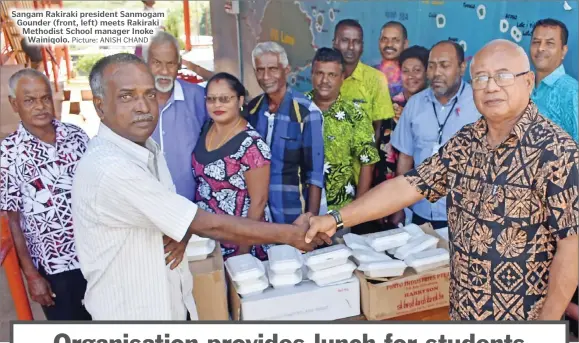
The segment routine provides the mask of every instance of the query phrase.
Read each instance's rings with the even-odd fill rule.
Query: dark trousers
[[[49,282],[53,293],[57,296],[53,298],[55,305],[47,307],[42,306],[42,308],[47,320],[71,320],[90,321],[92,319],[82,303],[86,291],[87,283],[80,270],[67,271],[53,275],[49,275],[40,267],[39,273]]]
[[[426,223],[430,223],[433,227],[434,229],[438,229],[446,227],[448,227],[448,222],[446,221],[432,221],[425,219],[420,216],[413,214],[412,221],[412,223],[418,225],[422,225]]]

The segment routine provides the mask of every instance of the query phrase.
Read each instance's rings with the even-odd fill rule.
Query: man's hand
[[[305,239],[306,243],[310,243],[318,236],[322,234],[326,236],[331,237],[336,233],[337,228],[335,219],[329,215],[325,215],[323,216],[319,216],[311,217],[309,221],[309,230],[307,231]]]
[[[174,240],[169,237],[164,235],[163,237],[164,249],[164,254],[171,253],[165,257],[165,261],[167,265],[171,263],[170,269],[172,270],[176,268],[181,262],[183,258],[186,249],[187,243],[185,242],[178,242]]]
[[[405,219],[405,214],[404,210],[402,210],[397,212],[396,212],[388,217],[388,221],[395,226],[397,226],[400,224],[404,225]]]
[[[43,306],[49,307],[55,305],[53,298],[57,297],[52,291],[50,285],[46,279],[39,274],[36,274],[31,276],[26,276],[27,283],[30,296],[32,300],[38,303]]]
[[[302,251],[310,251],[314,250],[318,246],[323,245],[323,243],[332,244],[332,241],[330,237],[324,233],[322,233],[315,235],[308,242],[305,236],[308,231],[310,227],[310,222],[312,215],[310,212],[303,214],[294,221],[293,226],[297,228],[295,238],[291,244],[293,246]]]

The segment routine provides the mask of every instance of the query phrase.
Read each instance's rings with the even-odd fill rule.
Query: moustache
[[[148,113],[146,114],[142,114],[136,115],[132,122],[132,123],[145,122],[149,121],[153,121],[154,117],[152,114]]]
[[[173,78],[169,77],[161,76],[156,76],[155,79],[155,81],[162,81],[160,80],[166,81],[173,82]]]

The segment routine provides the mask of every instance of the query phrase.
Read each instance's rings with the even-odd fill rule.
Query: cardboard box
[[[389,279],[374,279],[366,277],[361,271],[355,271],[356,275],[360,281],[362,311],[368,320],[381,320],[424,311],[436,308],[449,306],[449,282],[450,270],[448,265],[437,269],[417,274],[412,268],[408,267],[403,276]],[[429,223],[421,226],[424,232],[440,239]],[[441,238],[438,244],[439,248],[449,249],[449,242]]]
[[[233,320],[333,320],[360,315],[360,284],[357,277],[353,276],[345,283],[323,287],[317,286],[313,281],[305,280],[293,287],[276,289],[271,287],[266,289],[263,293],[243,298],[238,295],[233,284],[229,282],[230,301]]]
[[[216,243],[216,248],[205,260],[189,262],[189,268],[193,276],[193,293],[197,308],[199,320],[229,320],[227,292],[224,263],[221,251],[220,245]]]

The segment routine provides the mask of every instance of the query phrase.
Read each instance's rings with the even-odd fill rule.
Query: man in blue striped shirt
[[[578,116],[578,81],[565,73],[565,69],[562,63],[568,50],[567,44],[569,32],[565,24],[560,21],[548,18],[540,20],[534,26],[532,35],[530,51],[533,64],[536,70],[535,88],[532,94],[532,99],[539,108],[540,113],[565,130],[575,141],[579,141]]]
[[[178,194],[193,202],[196,189],[196,184],[192,169],[192,162],[191,157],[200,135],[201,129],[207,118],[204,89],[197,85],[177,79],[177,75],[181,62],[178,41],[170,34],[160,30],[152,39],[147,51],[146,61],[155,79],[155,85],[157,92],[156,100],[159,106],[159,120],[152,137],[160,146],[167,163],[172,178]]]
[[[264,93],[252,100],[248,106],[249,112],[248,121],[262,136],[270,146],[272,154],[269,193],[269,205],[274,223],[293,223],[302,213],[309,212],[317,215],[320,209],[321,191],[324,186],[323,172],[324,168],[324,145],[322,133],[322,114],[318,107],[301,93],[288,86],[286,79],[290,71],[287,55],[283,47],[274,42],[264,42],[257,45],[251,54],[257,80]]]

